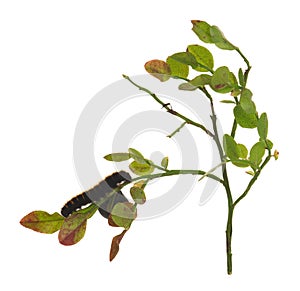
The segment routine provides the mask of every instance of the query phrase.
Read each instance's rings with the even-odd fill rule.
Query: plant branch
[[[213,125],[214,135],[214,139],[216,143],[221,161],[222,161],[223,181],[223,185],[225,189],[227,197],[228,209],[228,214],[226,230],[226,243],[227,265],[227,272],[229,275],[232,274],[232,255],[231,251],[232,231],[232,223],[234,206],[233,205],[233,200],[230,187],[227,171],[226,162],[223,150],[219,136],[218,132],[217,123],[217,118],[214,107],[213,99],[204,86],[201,90],[208,98],[210,100],[212,116],[211,117]]]
[[[212,132],[209,131],[206,127],[201,124],[194,121],[190,119],[176,111],[172,109],[171,105],[167,103],[168,104],[165,103],[157,97],[157,95],[146,88],[143,87],[139,85],[130,79],[130,77],[129,77],[125,75],[122,76],[126,79],[140,90],[145,92],[148,94],[157,102],[164,108],[168,111],[167,112],[178,117],[183,120],[188,124],[194,125],[202,130],[210,136],[212,137],[214,136]]]
[[[270,160],[272,156],[269,153],[268,155],[264,161],[261,166],[257,171],[253,177],[250,181],[242,195],[238,197],[236,201],[233,203],[233,207],[235,207],[242,199],[246,197],[251,188],[256,181],[260,174],[262,170],[265,166]]]
[[[223,184],[223,180],[216,176],[217,175],[210,174],[206,175],[206,174],[208,173],[202,170],[180,170],[174,169],[176,170],[168,170],[167,172],[154,174],[145,175],[137,177],[131,180],[131,182],[126,182],[122,184],[122,188],[123,187],[132,182],[134,182],[142,179],[146,179],[151,180],[162,177],[178,175],[183,175],[187,174],[196,175],[205,175],[210,178],[219,182],[222,184]]]
[[[187,123],[186,121],[182,123],[176,130],[171,133],[172,134],[167,135],[168,138],[171,138],[183,128]]]

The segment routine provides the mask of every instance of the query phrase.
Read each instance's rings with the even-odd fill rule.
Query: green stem
[[[271,157],[270,152],[264,161],[261,166],[256,172],[252,179],[250,181],[245,190],[237,199],[233,204],[234,208],[243,198],[245,198],[253,185],[254,184],[261,173],[262,170],[270,160],[272,156]]]
[[[167,172],[154,174],[145,175],[137,177],[131,180],[131,182],[127,182],[122,184],[122,187],[132,182],[139,181],[137,180],[145,179],[152,180],[157,178],[170,176],[179,175],[184,175],[188,174],[195,175],[207,175],[207,177],[208,177],[215,180],[220,183],[223,184],[223,180],[216,176],[212,174],[207,174],[207,172],[200,170],[179,170],[175,169],[177,170],[168,170]]]
[[[172,134],[167,135],[167,137],[171,138],[183,128],[187,123],[188,122],[183,122],[176,130],[171,133]]]
[[[194,125],[202,130],[210,136],[213,137],[213,133],[210,132],[206,127],[201,124],[194,121],[190,119],[176,111],[172,109],[171,105],[165,103],[157,97],[158,96],[146,88],[143,87],[139,85],[130,79],[131,78],[123,74],[123,77],[129,81],[129,82],[135,86],[140,90],[145,92],[148,94],[157,102],[164,108],[168,111],[167,112],[178,117],[183,120],[188,124]]]
[[[214,107],[213,99],[206,89],[205,87],[200,90],[207,96],[210,101],[212,114],[211,117],[213,125],[214,135],[214,139],[216,143],[220,157],[221,161],[223,161],[222,167],[223,175],[223,185],[225,189],[227,197],[228,207],[228,217],[226,231],[226,243],[227,263],[227,273],[230,275],[232,272],[232,257],[231,248],[232,228],[233,208],[233,200],[230,187],[227,171],[226,162],[222,146],[220,140],[218,132],[217,123],[217,118]]]
[[[232,226],[233,214],[234,208],[232,204],[231,205],[228,209],[228,214],[226,232],[226,245],[227,263],[227,274],[230,275],[232,274],[232,253],[231,249],[232,235]]]

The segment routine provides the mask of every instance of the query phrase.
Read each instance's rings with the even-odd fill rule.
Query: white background
[[[67,288],[71,290],[107,289],[114,290],[161,290],[165,289],[210,290],[299,290],[300,248],[299,175],[298,171],[299,151],[298,141],[299,123],[298,118],[299,15],[296,1],[262,1],[258,2],[226,1],[113,1],[109,2],[91,1],[12,1],[0,1],[0,87],[1,105],[0,110],[1,146],[0,159],[2,204],[1,209],[1,290],[63,290]],[[186,45],[199,42],[191,30],[190,19],[201,19],[220,26],[227,37],[247,55],[253,67],[249,81],[259,112],[268,111],[270,126],[269,135],[280,152],[280,158],[277,162],[271,161],[248,196],[236,209],[234,220],[233,249],[233,276],[226,276],[225,240],[226,198],[222,189],[203,207],[198,207],[199,195],[196,189],[182,205],[169,214],[159,218],[135,223],[122,242],[120,253],[111,264],[108,260],[110,240],[120,230],[110,229],[99,216],[91,218],[84,240],[72,247],[64,247],[58,243],[56,235],[45,235],[33,232],[20,226],[19,220],[31,210],[42,209],[51,212],[58,211],[64,202],[82,190],[77,180],[72,157],[73,135],[80,113],[89,100],[102,88],[119,79],[122,73],[130,75],[144,73],[143,63],[152,58],[164,59],[172,53],[184,50]],[[216,54],[216,65],[232,64],[237,69],[243,63],[232,52],[218,51],[209,46]],[[233,175],[234,188],[239,186],[239,177]],[[106,154],[99,149],[99,156]]]

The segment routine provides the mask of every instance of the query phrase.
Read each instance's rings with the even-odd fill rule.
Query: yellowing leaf
[[[211,71],[213,68],[214,64],[214,60],[212,55],[210,51],[204,47],[199,45],[189,45],[187,49],[187,51],[191,53],[195,58],[197,62],[200,65],[195,69],[198,71],[204,72],[207,71]]]
[[[130,193],[135,203],[140,204],[144,204],[146,202],[146,198],[145,193],[143,189],[138,187],[131,187],[130,189]]]
[[[169,66],[171,70],[171,75],[175,77],[186,78],[188,78],[187,77],[189,73],[189,69],[188,65],[181,63],[169,57],[167,59],[167,63]]]
[[[146,62],[144,66],[147,72],[149,73],[163,82],[168,80],[170,78],[171,72],[170,66],[165,62],[164,61],[155,59],[156,60],[153,60]]]
[[[59,230],[63,224],[64,218],[63,216],[56,212],[52,214],[50,214],[44,211],[33,211],[21,219],[20,224],[25,227],[38,232],[44,233],[51,234]]]
[[[145,175],[150,174],[154,171],[154,167],[150,164],[146,163],[138,163],[137,161],[133,161],[129,166],[130,170],[135,174],[140,176],[141,175]]]

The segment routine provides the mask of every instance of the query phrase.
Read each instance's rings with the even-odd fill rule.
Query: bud
[[[276,161],[277,159],[278,161],[279,156],[279,152],[276,150],[275,150],[273,155]]]

